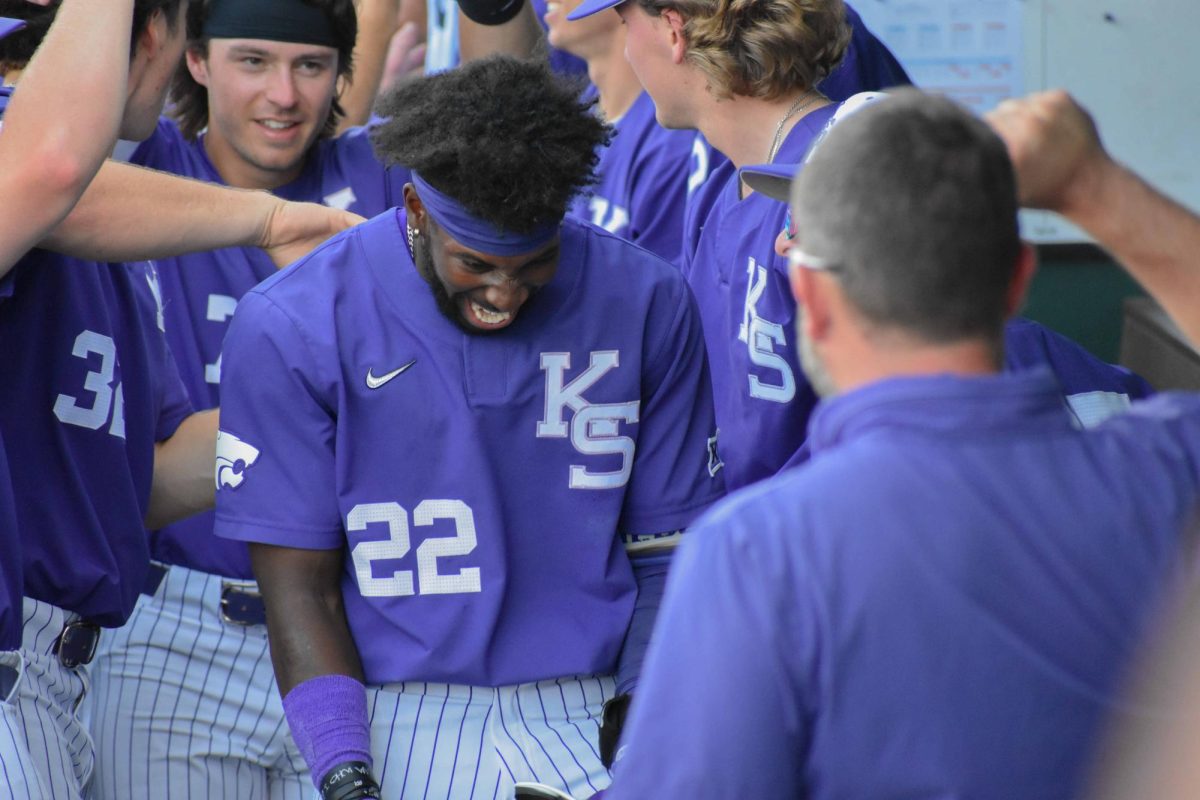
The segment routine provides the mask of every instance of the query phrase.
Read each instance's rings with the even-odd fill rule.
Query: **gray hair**
[[[949,100],[909,89],[866,107],[836,125],[816,149],[793,186],[792,202],[803,250],[835,264],[835,273],[847,298],[869,324],[901,331],[934,344],[983,337],[1000,346],[1008,293],[1020,251],[1015,176],[1004,145],[986,124]]]

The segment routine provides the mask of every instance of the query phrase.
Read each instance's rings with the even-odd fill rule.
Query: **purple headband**
[[[0,39],[10,34],[25,28],[27,23],[22,20],[4,17],[0,17]]]
[[[471,214],[454,199],[442,193],[425,181],[414,170],[412,180],[422,202],[432,217],[453,239],[472,250],[496,256],[514,256],[532,252],[547,244],[558,233],[559,225],[555,224],[541,226],[529,234],[523,235],[499,229]]]

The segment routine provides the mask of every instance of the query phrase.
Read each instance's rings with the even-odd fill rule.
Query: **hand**
[[[275,200],[266,220],[259,243],[260,247],[265,250],[277,267],[283,267],[294,262],[337,233],[365,221],[363,217],[349,212],[330,208],[314,203],[303,203]]]
[[[1091,116],[1067,92],[1057,90],[1034,94],[1022,99],[1007,100],[984,116],[1007,146],[1016,171],[1020,203],[1027,207],[1047,209],[1067,214],[1089,200],[1100,177],[1113,163],[1103,147]]]
[[[416,24],[410,21],[405,23],[392,37],[390,41],[380,85],[380,93],[385,92],[415,73],[419,74],[423,70],[426,52],[426,45],[420,42],[420,32]]]

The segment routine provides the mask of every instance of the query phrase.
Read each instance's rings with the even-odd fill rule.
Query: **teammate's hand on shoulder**
[[[1016,173],[1021,204],[1027,207],[1049,209],[1070,216],[1073,211],[1084,206],[1096,193],[1096,187],[1108,169],[1115,166],[1103,147],[1095,124],[1090,115],[1068,94],[1060,89],[1005,101],[984,117],[1007,145]]]
[[[619,757],[619,748],[620,738],[628,712],[632,697],[628,692],[616,695],[604,703],[599,733],[599,751],[601,762],[607,769],[611,770],[615,762]]]
[[[312,203],[302,203],[277,200],[272,206],[265,223],[259,246],[265,250],[277,267],[284,267],[302,257],[332,236],[366,220],[357,214]]]

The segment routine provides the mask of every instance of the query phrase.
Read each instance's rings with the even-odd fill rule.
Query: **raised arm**
[[[0,277],[70,211],[115,143],[125,105],[133,0],[106,0],[102,4],[86,0],[64,0],[46,39],[22,75],[20,92],[15,92],[4,114],[4,126],[0,138],[0,208],[21,208],[19,214],[0,214]]]
[[[419,28],[414,18],[421,3],[411,0],[356,0],[358,31],[353,58],[354,66],[353,76],[339,100],[346,114],[339,127],[339,132],[368,122],[378,93],[406,73],[420,69],[424,61],[424,46],[420,43]]]
[[[544,39],[544,34],[530,0],[466,0],[459,0],[459,43],[460,59],[462,63],[497,54],[509,55],[520,58],[528,57],[534,54]],[[490,21],[504,16],[505,10],[518,3],[521,7],[513,16],[500,23]]]
[[[988,115],[988,120],[1008,145],[1017,173],[1022,204],[1058,212],[1094,237],[1150,292],[1194,343],[1200,343],[1200,217],[1158,191],[1106,152],[1090,115],[1063,91],[1051,91],[1004,103]]]
[[[238,190],[111,161],[105,163],[74,210],[40,245],[47,249],[87,259],[106,261],[128,261],[169,257],[185,253],[235,246],[262,246],[279,266],[287,265],[335,233],[363,221],[358,215],[314,204],[286,202],[266,192]]]

